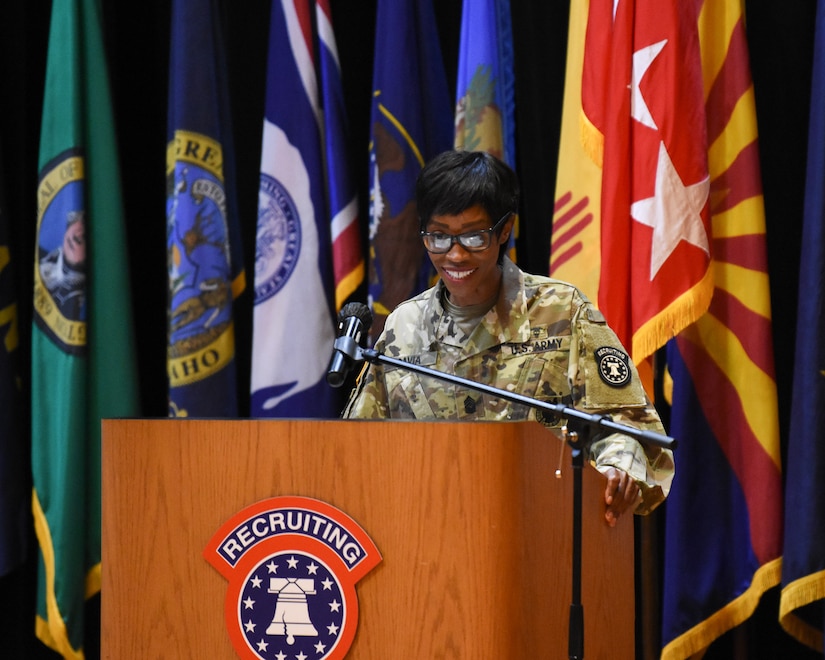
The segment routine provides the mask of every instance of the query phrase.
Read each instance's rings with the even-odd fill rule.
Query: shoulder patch
[[[604,346],[599,348],[595,349],[594,353],[600,378],[608,385],[615,388],[623,387],[629,384],[631,379],[630,359],[628,355],[622,351],[612,346]]]

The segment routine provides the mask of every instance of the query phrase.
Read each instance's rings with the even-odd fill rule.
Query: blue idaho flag
[[[787,457],[787,473],[785,497],[785,517],[780,618],[783,628],[800,641],[823,653],[823,626],[825,622],[825,526],[822,519],[825,506],[825,445],[822,440],[825,429],[825,359],[823,306],[825,302],[825,144],[825,0],[819,0],[817,9],[804,215],[799,283],[799,295],[791,419]]]
[[[337,417],[341,408],[340,392],[327,385],[325,376],[332,350],[335,328],[335,277],[332,253],[333,234],[342,241],[357,236],[356,203],[346,180],[341,152],[330,154],[328,165],[333,173],[327,178],[324,168],[324,94],[319,90],[333,88],[339,74],[329,69],[337,60],[327,4],[300,0],[275,0],[272,5],[257,224],[251,384],[251,414],[256,417]],[[342,300],[357,284],[360,246],[355,261],[338,272]],[[342,144],[341,135],[330,137],[330,145]],[[328,180],[332,196],[328,201],[325,188]],[[327,119],[335,117],[333,107]]]
[[[429,286],[431,267],[419,235],[419,222],[415,202],[415,180],[426,161],[453,145],[453,118],[436,23],[430,0],[379,0],[377,9],[370,144],[370,238],[369,297],[375,320],[370,333],[376,338],[383,328],[385,318],[397,304]]]
[[[234,184],[234,163],[225,61],[215,0],[177,0],[173,3],[170,68],[167,167],[168,346],[169,416],[237,416],[233,301],[245,288]]]

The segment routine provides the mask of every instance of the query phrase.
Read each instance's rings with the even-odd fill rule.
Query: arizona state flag
[[[379,0],[377,9],[371,121],[369,178],[370,182],[370,237],[369,298],[375,320],[369,333],[375,339],[383,328],[386,316],[401,302],[428,287],[432,270],[419,235],[419,222],[415,202],[415,181],[426,161],[453,145],[453,125],[450,98],[431,0]]]
[[[825,348],[822,341],[825,336],[825,205],[825,60],[825,0],[819,0],[817,9],[803,229],[800,265],[796,344],[790,430],[788,447],[780,620],[783,628],[800,641],[823,653],[823,627],[825,623],[825,526],[822,519],[825,506],[825,441]]]
[[[589,11],[582,79],[582,107],[590,122],[604,137],[601,201],[601,254],[598,305],[638,365],[706,310],[712,289],[708,175],[701,66],[696,21],[699,2],[667,0],[592,0]]]
[[[36,631],[38,638],[66,658],[84,658],[84,601],[100,591],[101,532],[100,469],[100,425],[102,417],[128,417],[138,414],[133,328],[116,139],[97,2],[93,0],[67,0],[53,3],[49,41],[39,155],[39,182],[37,192],[37,251],[34,268],[34,323],[32,329],[32,434],[33,516],[39,548]]]
[[[172,11],[169,92],[167,171],[168,347],[169,415],[173,417],[234,416],[238,414],[233,313],[233,302],[245,288],[234,176],[235,172],[227,78],[217,0],[174,0]]]
[[[671,434],[680,439],[676,472],[666,506],[665,567],[663,590],[663,658],[687,658],[707,648],[712,641],[749,618],[765,591],[779,583],[782,547],[782,480],[765,230],[754,99],[741,0],[705,0],[699,19],[709,151],[714,289],[709,311],[667,345],[667,362],[673,380]]]
[[[329,387],[325,378],[335,336],[335,311],[363,280],[363,269],[355,197],[346,168],[344,118],[337,53],[328,2],[304,0],[275,0],[272,5],[267,70],[267,82],[258,203],[252,374],[252,416],[332,418],[341,414],[340,391]]]

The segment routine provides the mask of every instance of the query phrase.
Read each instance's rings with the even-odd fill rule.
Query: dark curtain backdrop
[[[166,346],[165,197],[166,112],[170,3],[157,0],[141,3],[101,0],[120,147],[139,354],[143,415],[156,417],[166,415],[165,350]],[[756,97],[767,224],[781,430],[787,436],[797,301],[797,272],[801,223],[815,1],[778,2],[751,1],[747,3],[748,32]],[[47,0],[6,0],[0,8],[0,181],[5,190],[11,229],[12,263],[19,285],[20,352],[24,391],[28,391],[28,374],[31,310],[38,142],[51,2]],[[515,41],[518,169],[523,190],[519,263],[525,269],[544,274],[547,270],[564,78],[568,9],[568,0],[511,0]],[[247,266],[253,264],[269,0],[221,1],[227,36],[238,166],[239,200]],[[331,0],[349,115],[352,170],[359,184],[362,221],[367,222],[369,117],[376,0]],[[0,656],[12,658],[52,657],[34,641],[34,559],[0,582]],[[797,645],[777,626],[778,594],[769,593],[750,622],[713,644],[706,658],[822,657]],[[448,79],[454,87],[461,0],[434,0]],[[241,395],[247,397],[249,356],[242,346],[251,336],[251,294],[248,290],[236,303]],[[95,631],[91,631],[89,657],[95,657]],[[301,310],[295,309],[295,325],[299,326]]]

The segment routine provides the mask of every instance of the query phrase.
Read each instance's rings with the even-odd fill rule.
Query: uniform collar
[[[478,351],[485,350],[497,345],[508,343],[523,343],[530,340],[530,326],[524,282],[524,273],[505,255],[502,264],[503,277],[497,302],[489,312],[485,315],[468,342]],[[432,290],[427,302],[425,318],[430,319],[432,328],[436,326],[438,321],[445,312],[441,301],[447,290],[440,279]]]

